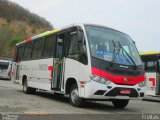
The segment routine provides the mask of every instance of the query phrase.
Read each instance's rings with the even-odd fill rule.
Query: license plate
[[[120,92],[120,94],[127,94],[127,95],[131,93],[131,90],[121,89]]]

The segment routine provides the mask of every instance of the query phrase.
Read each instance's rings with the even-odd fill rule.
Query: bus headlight
[[[146,85],[146,80],[138,84],[139,87],[145,87]]]
[[[111,83],[112,82],[108,80],[99,76],[94,75],[90,75],[91,80],[92,80],[99,83],[107,85]]]

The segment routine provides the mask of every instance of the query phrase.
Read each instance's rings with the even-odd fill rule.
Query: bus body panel
[[[66,83],[69,78],[74,78],[77,82],[79,90],[80,97],[85,97],[84,91],[85,93],[83,86],[82,88],[80,82],[90,82],[90,78],[89,75],[91,75],[91,70],[89,66],[90,65],[85,65],[75,60],[68,58],[66,58],[65,67],[65,77],[64,75],[65,83]]]
[[[147,95],[155,96],[156,94],[156,88],[157,80],[156,82],[157,77],[157,73],[150,73],[146,72],[147,80],[147,81],[146,85],[147,83],[145,93]]]
[[[31,87],[39,89],[50,90],[51,90],[51,84],[50,82],[51,76],[50,76],[52,71],[48,70],[49,66],[53,66],[53,58],[49,58],[51,59],[43,59],[37,60],[33,60],[29,62],[28,61],[24,61],[19,64],[20,66],[19,80],[22,80],[24,75],[26,75],[28,82],[28,86]]]

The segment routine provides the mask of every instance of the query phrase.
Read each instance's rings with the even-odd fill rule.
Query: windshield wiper
[[[111,63],[111,65],[112,67],[114,63],[116,58],[115,51],[116,46],[114,40],[112,40],[113,45],[114,47],[114,51],[113,52],[114,58]]]
[[[120,42],[118,40],[119,47],[122,48],[122,54],[124,50],[124,52],[125,52],[128,57],[129,57],[133,64],[136,69],[137,69],[136,63],[135,62],[132,57],[128,54],[126,50],[122,47]],[[124,54],[123,53],[123,55],[124,55]]]

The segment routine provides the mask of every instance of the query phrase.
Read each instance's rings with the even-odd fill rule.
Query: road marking
[[[29,115],[49,115],[49,113],[45,112],[24,112],[24,114]]]

